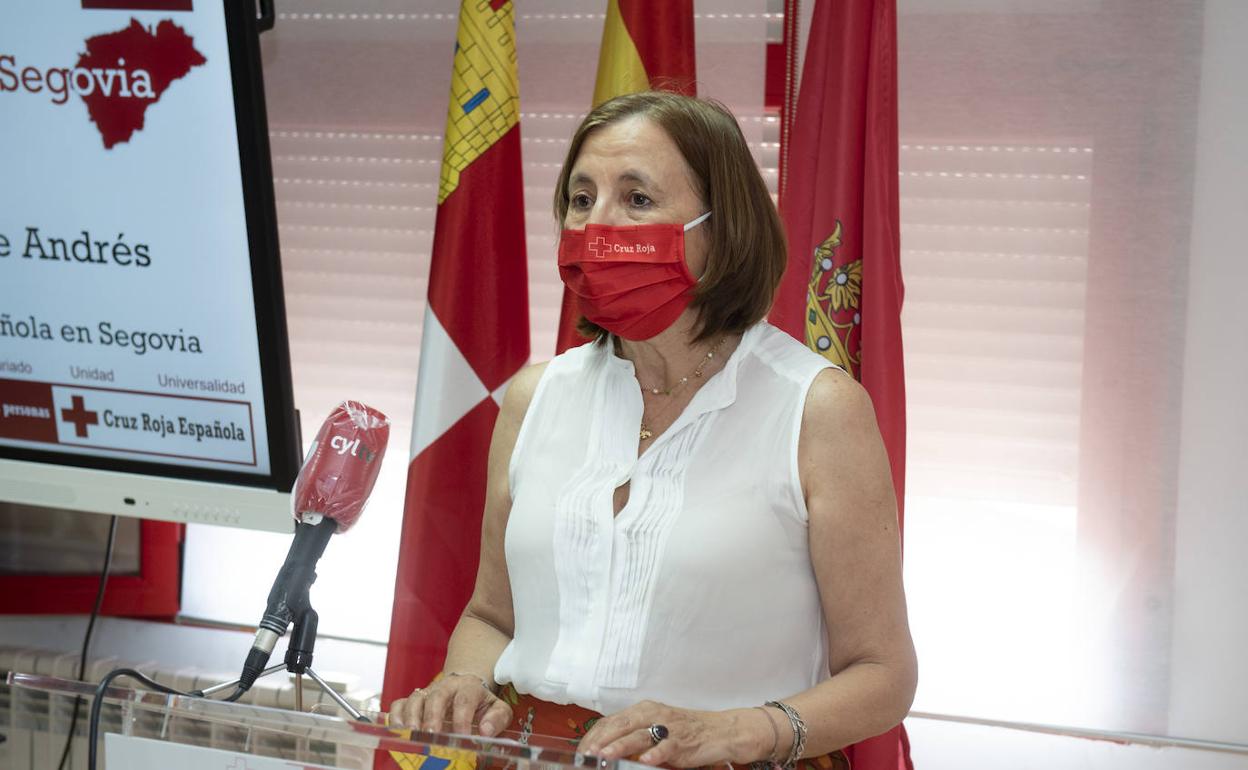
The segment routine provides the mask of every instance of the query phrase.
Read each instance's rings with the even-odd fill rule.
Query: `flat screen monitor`
[[[0,3],[0,500],[45,507],[290,531],[289,492],[299,464],[255,4],[241,0],[44,0]]]

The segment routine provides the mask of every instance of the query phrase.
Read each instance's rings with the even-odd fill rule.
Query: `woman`
[[[642,762],[680,767],[818,758],[895,726],[907,712],[916,686],[916,662],[907,624],[892,480],[869,398],[854,380],[763,320],[786,265],[783,228],[734,117],[715,103],[662,92],[616,98],[590,112],[572,138],[554,200],[561,225],[560,271],[584,313],[580,331],[595,340],[521,372],[507,392],[491,445],[480,567],[475,591],[450,641],[443,676],[390,707],[392,723],[457,731],[494,735],[505,729],[562,730],[580,739],[579,750],[607,758],[639,755]]]

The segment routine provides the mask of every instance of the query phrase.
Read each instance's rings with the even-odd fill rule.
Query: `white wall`
[[[1108,741],[1024,732],[1015,730],[910,718],[906,723],[911,740],[913,763],[918,770],[1243,770],[1248,767],[1248,756],[1173,747],[1160,748],[1119,744]]]
[[[1171,691],[1170,734],[1248,743],[1248,542],[1248,343],[1248,267],[1245,222],[1248,217],[1248,90],[1243,79],[1248,70],[1248,4],[1238,0],[1210,0],[1206,6],[1189,281],[1175,552],[1175,595]]]

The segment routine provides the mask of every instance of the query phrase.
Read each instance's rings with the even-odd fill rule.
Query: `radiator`
[[[0,736],[0,768],[7,770],[56,770],[64,747],[75,698],[21,690],[5,685],[8,670],[75,680],[80,653],[0,646]],[[132,735],[159,738],[163,728],[179,742],[315,764],[371,770],[373,752],[360,748],[295,738],[264,731],[251,732],[232,726],[175,718],[166,725],[161,715],[140,710]],[[128,667],[173,688],[186,692],[237,679],[237,673],[208,672],[191,668],[104,658],[87,661],[85,680],[98,683],[112,669]],[[284,672],[260,679],[238,702],[287,709],[295,708],[294,677]],[[86,770],[89,700],[82,700],[73,743],[65,770]],[[304,709],[337,714],[340,709],[312,680],[305,678],[303,688]],[[355,690],[332,680],[327,682],[359,711],[377,711],[377,693]],[[101,734],[120,731],[121,707],[108,703],[101,709]],[[118,686],[135,686],[131,680],[121,679]],[[105,766],[103,747],[99,752],[101,769]]]

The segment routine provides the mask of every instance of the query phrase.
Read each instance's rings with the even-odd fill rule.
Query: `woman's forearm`
[[[815,687],[788,698],[779,698],[798,712],[808,728],[805,756],[819,756],[884,732],[898,724],[908,712],[913,698],[918,675],[912,659],[909,664],[887,664],[875,662],[860,662],[851,665]],[[788,718],[777,709],[768,709],[780,730],[779,760],[783,761],[792,743],[793,735]]]
[[[495,686],[493,675],[495,665],[504,648],[511,640],[510,636],[495,625],[469,609],[464,613],[449,640],[444,672],[471,674],[482,678],[492,690]]]

